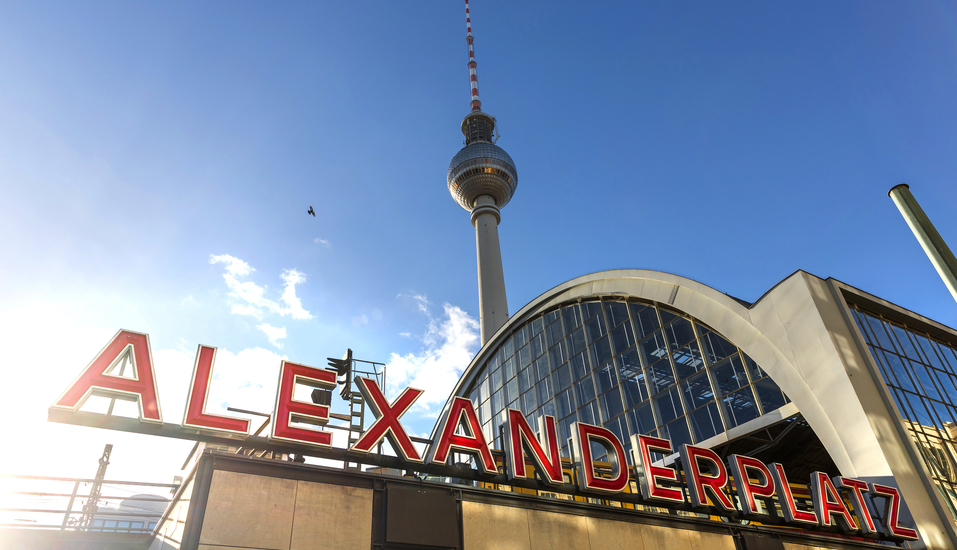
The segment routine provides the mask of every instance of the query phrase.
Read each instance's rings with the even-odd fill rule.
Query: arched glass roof
[[[520,409],[533,427],[544,414],[558,419],[562,455],[567,457],[571,425],[576,421],[603,426],[615,433],[628,448],[631,434],[651,434],[670,439],[675,448],[684,443],[699,443],[787,404],[789,400],[765,371],[731,342],[691,316],[651,302],[615,295],[576,300],[535,315],[497,338],[499,345],[483,355],[483,364],[477,365],[469,385],[461,389],[459,394],[470,398],[477,409],[486,439],[502,449],[500,430],[507,408]]]

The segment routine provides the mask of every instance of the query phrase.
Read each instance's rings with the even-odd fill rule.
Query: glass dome
[[[675,448],[684,443],[699,443],[785,405],[790,400],[761,368],[730,341],[692,317],[651,302],[617,296],[601,296],[565,304],[535,316],[498,338],[499,343],[476,369],[471,382],[459,394],[470,398],[478,411],[485,437],[498,449],[502,448],[500,430],[507,408],[520,409],[534,427],[541,415],[553,416],[558,420],[562,456],[569,457],[570,426],[576,421],[603,426],[616,434],[629,449],[631,434],[650,434],[670,439]]]

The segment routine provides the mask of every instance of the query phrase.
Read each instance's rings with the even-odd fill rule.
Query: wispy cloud
[[[284,346],[279,340],[286,338],[287,334],[285,327],[275,327],[266,323],[262,323],[256,327],[266,335],[272,345],[280,349]]]
[[[281,275],[284,286],[279,302],[266,298],[266,287],[261,287],[254,282],[243,279],[256,270],[240,259],[224,254],[224,255],[210,255],[210,264],[225,264],[225,271],[223,276],[231,296],[240,302],[232,304],[232,313],[252,316],[261,320],[265,312],[274,313],[284,317],[289,315],[294,319],[303,320],[313,317],[302,305],[301,301],[296,294],[296,285],[306,282],[306,275],[294,269],[284,270]]]
[[[391,354],[387,367],[389,390],[393,396],[408,386],[424,389],[425,393],[416,404],[423,416],[430,417],[438,413],[437,407],[443,404],[479,346],[479,322],[461,308],[445,303],[441,317],[433,317],[428,307],[429,303],[424,295],[411,296],[419,309],[428,316],[428,327],[421,339],[424,346],[420,352],[403,355]]]
[[[332,244],[328,240],[316,237],[314,240],[315,243],[330,249],[331,245]]]

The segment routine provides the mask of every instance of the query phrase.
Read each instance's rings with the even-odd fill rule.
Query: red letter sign
[[[868,509],[864,495],[868,490],[868,486],[866,482],[854,479],[837,476],[831,479],[838,489],[843,489],[853,503],[855,516],[857,517],[859,527],[864,535],[873,535],[878,533],[878,529],[875,525]]]
[[[158,399],[148,335],[125,330],[120,330],[74,382],[51,407],[56,408],[78,411],[91,395],[137,401],[139,408],[139,417],[140,421],[162,423],[162,419]],[[128,378],[113,372],[125,357],[129,358],[132,369],[132,377]]]
[[[329,406],[295,400],[293,396],[296,384],[301,384],[316,388],[336,388],[336,372],[283,361],[281,363],[274,418],[271,429],[271,438],[275,439],[320,446],[331,446],[331,433],[326,431],[292,427],[291,422],[298,422],[323,425],[329,421]]]
[[[623,446],[613,432],[604,428],[582,423],[576,422],[571,425],[572,450],[578,471],[579,488],[583,491],[611,494],[621,492],[628,484],[629,479],[627,464]],[[607,479],[596,475],[591,448],[591,442],[599,443],[605,450],[613,467],[613,478]]]
[[[248,435],[250,420],[206,413],[206,406],[208,401],[209,387],[215,362],[216,348],[200,345],[198,348],[184,416],[183,425],[204,430],[218,431],[241,435]]]
[[[772,475],[767,466],[759,460],[745,456],[733,454],[727,458],[729,468],[734,478],[736,492],[742,504],[744,517],[750,518],[768,515],[759,512],[754,497],[771,498],[775,492]],[[749,473],[757,473],[757,483],[751,482]],[[782,503],[782,507],[787,506]]]
[[[669,481],[676,484],[678,480],[677,472],[673,468],[653,466],[651,456],[652,449],[667,455],[673,453],[670,441],[655,437],[644,435],[632,435],[632,444],[636,475],[640,480],[641,495],[644,500],[660,502],[672,504],[684,502],[683,490],[659,486],[659,480]]]
[[[689,494],[692,507],[699,509],[706,509],[709,505],[709,495],[715,506],[727,512],[732,512],[736,511],[734,504],[723,490],[728,485],[728,473],[717,454],[708,449],[685,444],[680,449],[680,459],[685,472],[685,483],[689,490]],[[702,462],[709,464],[710,474],[702,473],[700,466]]]
[[[497,474],[496,466],[483,434],[476,414],[470,400],[462,397],[455,397],[448,415],[444,420],[440,430],[439,440],[430,447],[428,462],[447,464],[451,449],[479,456],[478,462],[486,474]],[[467,435],[458,435],[454,433],[460,424],[464,429]]]
[[[555,419],[550,416],[542,416],[539,420],[539,428],[548,451],[543,448],[520,411],[508,409],[504,445],[507,455],[508,474],[510,479],[527,479],[523,448],[524,444],[542,477],[541,478],[547,485],[555,486],[563,484],[563,477],[557,437],[556,424]]]
[[[884,526],[884,534],[889,538],[896,540],[918,540],[918,533],[913,529],[907,528],[899,525],[900,513],[900,504],[901,500],[898,488],[870,483],[870,494],[875,497],[883,497],[885,500],[884,512],[882,518]]]
[[[818,471],[811,474],[811,492],[813,504],[821,526],[826,527],[836,525],[843,531],[847,533],[857,532],[856,527],[850,513],[843,500],[826,473]]]
[[[387,437],[391,444],[394,451],[405,460],[419,463],[423,462],[409,437],[399,422],[399,418],[409,409],[423,392],[423,390],[412,388],[406,388],[398,398],[390,405],[376,382],[370,378],[356,377],[356,384],[375,415],[377,419],[361,436],[349,450],[368,454],[380,442],[383,437]]]
[[[771,463],[770,469],[774,482],[776,492],[780,501],[786,523],[791,523],[809,525],[818,525],[817,515],[813,512],[803,511],[797,508],[796,503],[790,488],[786,474],[782,465],[778,463]]]

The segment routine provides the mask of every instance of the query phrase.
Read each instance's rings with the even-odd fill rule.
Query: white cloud
[[[323,246],[329,248],[331,247],[331,244],[328,240],[316,237],[314,241],[315,243]]]
[[[296,285],[306,282],[306,275],[294,269],[287,269],[280,275],[285,284],[281,297],[281,303],[265,298],[266,289],[251,281],[240,280],[255,270],[245,262],[231,255],[210,255],[210,264],[225,264],[225,272],[223,276],[232,297],[242,302],[232,304],[232,313],[242,315],[249,315],[261,320],[264,313],[268,312],[277,314],[283,317],[289,315],[294,319],[301,320],[313,318],[310,312],[304,309],[300,300],[296,294]]]
[[[266,323],[262,323],[256,327],[266,335],[272,345],[280,349],[284,346],[279,340],[286,338],[287,334],[285,327],[274,327]]]
[[[443,304],[443,315],[437,319],[432,316],[427,307],[429,303],[425,296],[412,296],[420,310],[425,312],[429,318],[428,328],[422,339],[424,347],[419,353],[410,353],[403,356],[393,353],[387,364],[389,395],[396,395],[408,386],[426,390],[416,405],[427,418],[438,414],[437,406],[443,405],[463,372],[479,347],[479,322],[460,308],[447,303]]]

